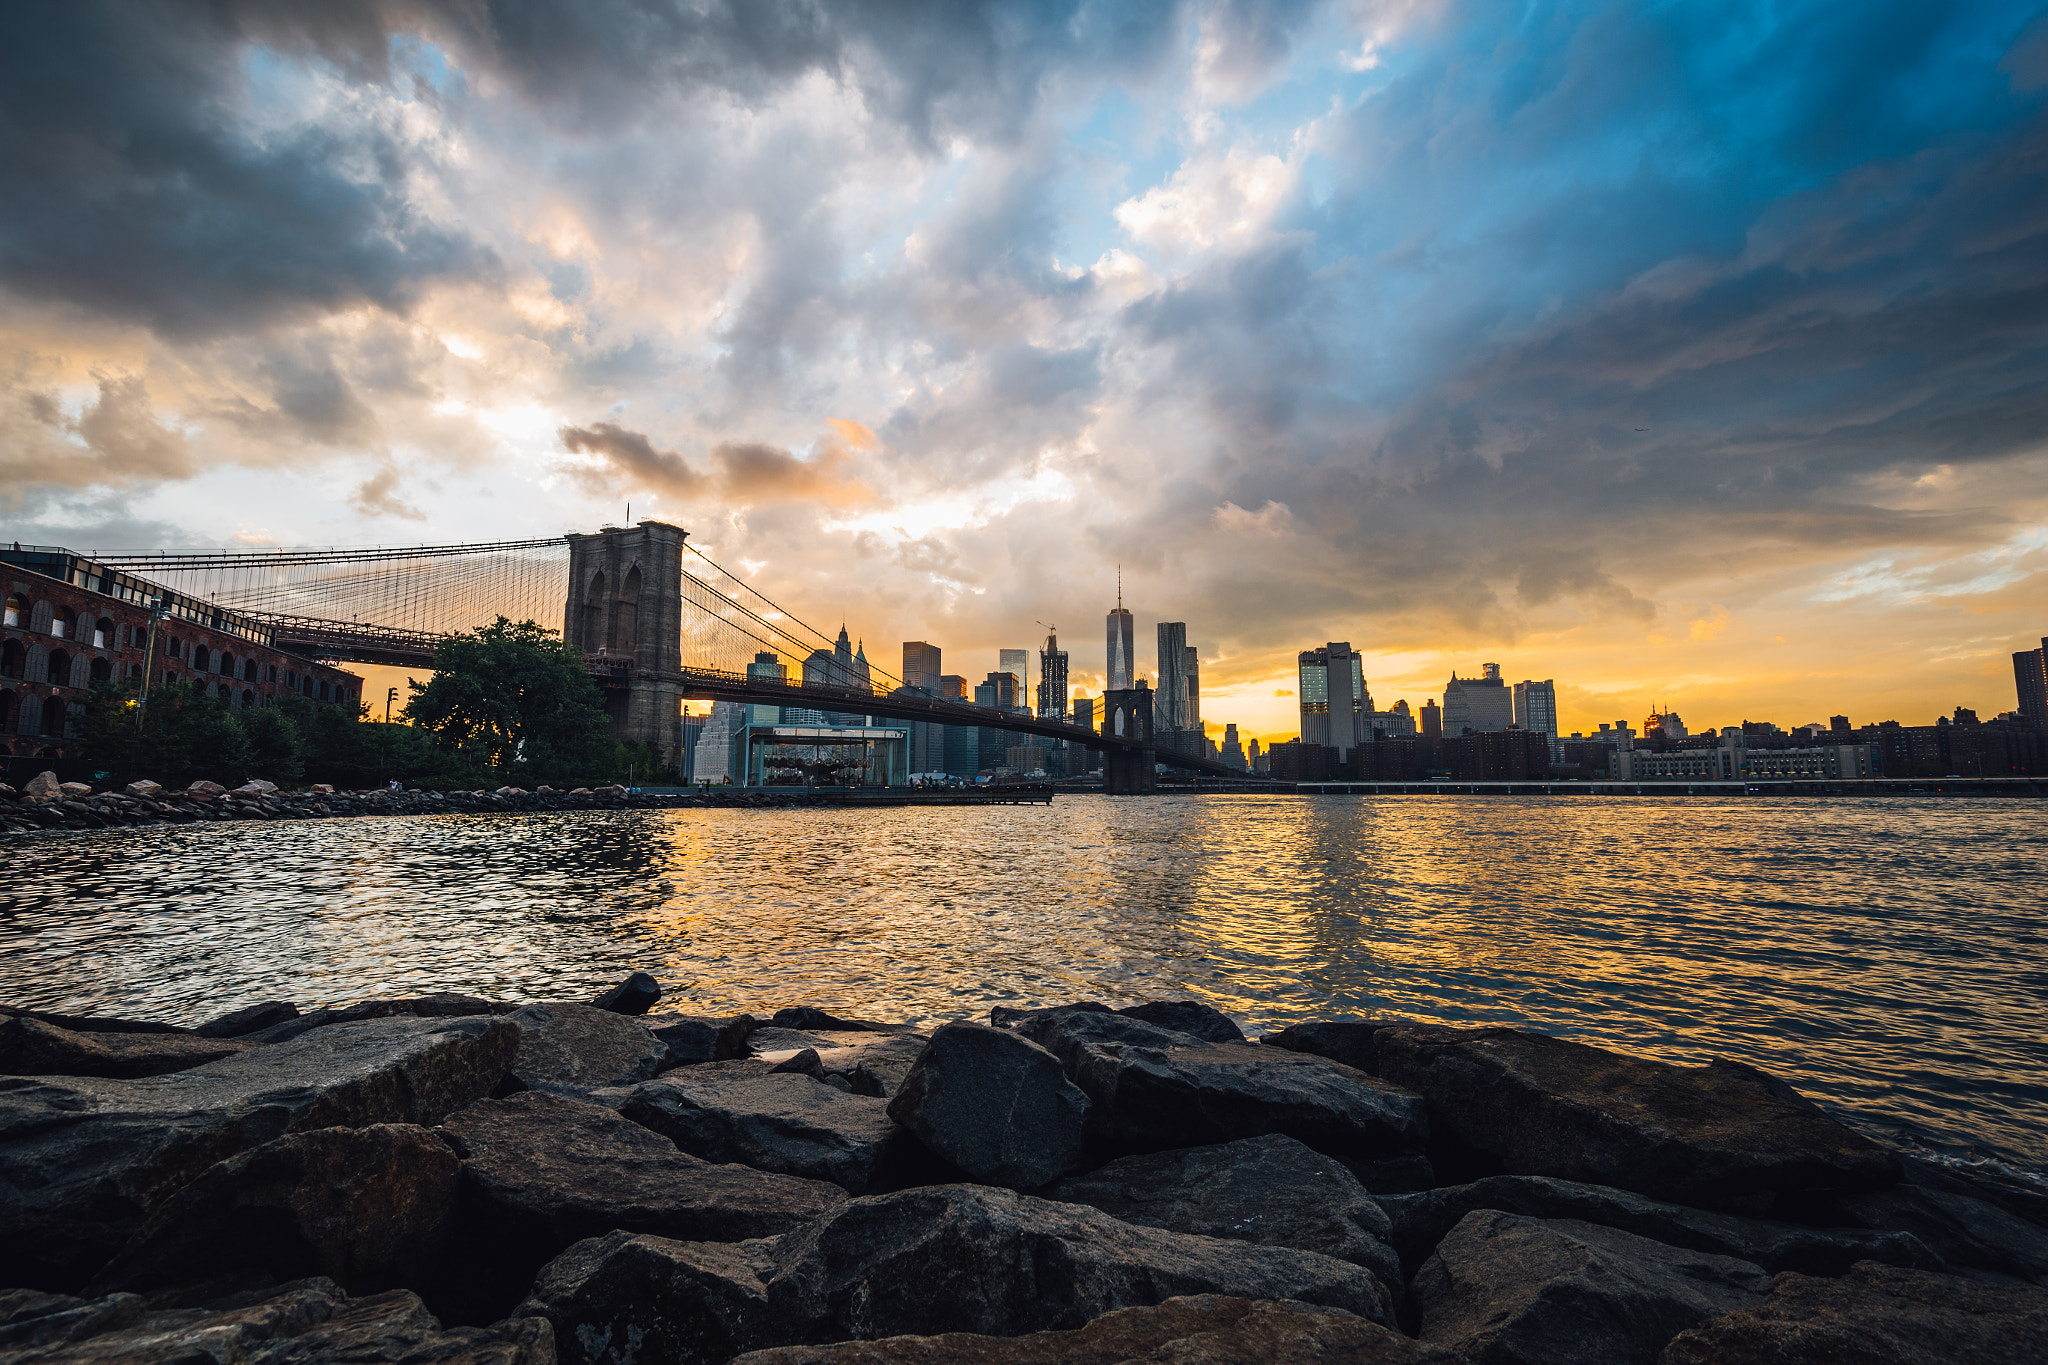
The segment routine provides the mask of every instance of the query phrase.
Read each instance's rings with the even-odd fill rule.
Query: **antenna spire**
[[[1120,611],[1123,606],[1123,602],[1121,584],[1121,567],[1118,563],[1117,570],[1117,605]]]

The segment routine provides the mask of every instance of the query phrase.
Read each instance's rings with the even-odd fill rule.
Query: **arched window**
[[[68,608],[58,607],[53,610],[50,633],[53,637],[61,639],[73,638],[75,633],[76,614]]]
[[[109,681],[112,677],[112,662],[104,657],[96,657],[91,660],[90,669],[90,677],[92,681]]]
[[[0,615],[0,623],[7,627],[18,628],[24,626],[28,618],[28,607],[24,599],[16,594],[10,594],[4,600],[4,615]]]
[[[63,699],[53,696],[44,699],[43,720],[42,731],[45,736],[63,737],[65,733],[68,707]]]
[[[202,645],[195,645],[193,655],[193,666],[195,671],[200,672],[212,671],[211,653],[208,648]]]
[[[169,659],[181,658],[182,643],[178,637],[170,637],[164,651],[164,658]]]
[[[589,650],[605,644],[605,602],[607,579],[603,572],[593,573],[586,594],[584,608],[584,625],[581,643],[584,649]]]
[[[242,676],[245,681],[257,681],[261,679],[262,666],[253,657],[244,659]]]
[[[101,618],[95,626],[93,638],[93,647],[102,649],[112,647],[118,637],[115,625],[111,619]]]
[[[26,648],[17,640],[10,639],[0,643],[0,677],[23,679],[26,659]]]
[[[46,681],[56,686],[68,686],[70,682],[71,658],[67,653],[61,650],[54,650],[48,655]],[[46,733],[58,733],[50,731],[46,729]]]
[[[636,564],[626,575],[611,615],[610,637],[606,643],[612,652],[630,655],[636,650],[637,624],[637,604],[641,589],[641,576],[639,568]]]
[[[253,709],[256,704],[256,697],[253,691],[245,689],[241,695],[241,704],[244,709]]]
[[[236,660],[231,653],[223,651],[219,656],[216,665],[217,670],[223,677],[232,678],[236,676]]]
[[[13,732],[17,708],[16,696],[12,690],[0,689],[0,733]],[[0,746],[0,753],[6,753],[4,746]]]

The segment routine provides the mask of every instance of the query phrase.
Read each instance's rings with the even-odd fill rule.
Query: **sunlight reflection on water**
[[[1429,1021],[1520,1023],[1684,1062],[1731,1055],[1767,1067],[1859,1119],[1954,1143],[1973,1138],[2048,1161],[2048,973],[2043,966],[2041,807],[2030,802],[1220,797],[1060,798],[1050,807],[622,813],[213,825],[31,837],[6,844],[10,875],[0,895],[0,999],[30,1006],[196,1021],[261,998],[316,1004],[447,989],[515,997],[583,996],[638,966],[663,979],[673,1008],[725,1013],[805,1002],[872,1017],[936,1020],[1009,1004],[1199,995],[1255,1031],[1327,1013],[1381,1011]]]

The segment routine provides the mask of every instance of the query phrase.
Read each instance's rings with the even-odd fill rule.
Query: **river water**
[[[1773,1070],[1851,1121],[1953,1156],[2048,1164],[2048,846],[2041,804],[2023,801],[1223,796],[1138,798],[1062,797],[1048,807],[628,812],[223,824],[28,836],[0,844],[0,1001],[191,1023],[264,998],[312,1005],[445,990],[518,998],[585,997],[634,967],[653,971],[670,991],[663,1006],[721,1014],[807,1003],[868,1017],[928,1021],[1090,997],[1115,1005],[1188,994],[1209,1001],[1254,1032],[1322,1015],[1378,1011],[1430,1022],[1519,1024],[1684,1063],[1731,1056]]]

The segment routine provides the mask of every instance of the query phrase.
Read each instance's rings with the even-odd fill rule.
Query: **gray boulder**
[[[1364,1266],[1391,1288],[1406,1280],[1389,1240],[1391,1229],[1387,1215],[1343,1164],[1283,1135],[1270,1135],[1226,1144],[1125,1157],[1086,1174],[1062,1179],[1039,1192],[1047,1200],[1092,1206],[1128,1223],[1171,1231],[1312,1251]]]
[[[239,1038],[299,1018],[299,1012],[292,1002],[270,1001],[249,1005],[220,1016],[194,1029],[195,1035],[206,1038]]]
[[[1872,1236],[1908,1237],[1930,1247],[1947,1266],[2006,1275],[2038,1285],[2048,1285],[2048,1230],[1995,1204],[1967,1195],[1915,1185],[1903,1185],[1885,1190],[1831,1195],[1821,1206],[1829,1221],[1869,1230]],[[1873,1254],[1867,1259],[1901,1265],[1915,1264],[1893,1257]],[[1786,1266],[1790,1268],[1827,1274],[1827,1267]]]
[[[0,1005],[0,1017],[23,1017],[32,1018],[65,1030],[78,1033],[108,1033],[189,1034],[191,1030],[159,1022],[100,1016],[80,1016]]]
[[[672,1141],[681,1151],[714,1163],[739,1163],[759,1170],[829,1181],[854,1194],[864,1193],[882,1184],[907,1135],[888,1115],[886,1101],[845,1092],[800,1074],[772,1074],[766,1067],[745,1063],[715,1063],[676,1071],[634,1087],[595,1092],[589,1097]]]
[[[1159,1305],[1115,1310],[1080,1328],[1007,1337],[960,1333],[772,1348],[739,1356],[732,1365],[1113,1365],[1141,1361],[1205,1365],[1463,1365],[1452,1357],[1343,1310],[1287,1301],[1259,1301],[1216,1295],[1174,1297]]]
[[[1160,1049],[1201,1046],[1208,1040],[1089,1004],[1028,1012],[992,1010],[991,1019],[1009,1019],[995,1025],[1016,1032],[1052,1052],[1070,1072],[1086,1050],[1132,1046]]]
[[[725,1242],[777,1235],[830,1211],[848,1198],[839,1186],[735,1165],[716,1165],[682,1153],[667,1139],[596,1104],[540,1091],[477,1103],[447,1119],[440,1130],[461,1156],[462,1215],[469,1262],[464,1291],[491,1304],[493,1316],[516,1300],[541,1266],[576,1242],[615,1230],[653,1233],[678,1240]]]
[[[1894,1155],[1828,1117],[1780,1082],[1747,1066],[1719,1062],[1687,1069],[1509,1028],[1459,1029],[1415,1026],[1383,1029],[1376,1034],[1380,1076],[1426,1097],[1434,1135],[1461,1162],[1502,1173],[1540,1175],[1617,1187],[1675,1202],[1761,1213],[1786,1192],[1874,1189],[1898,1182],[1903,1171]]]
[[[134,1079],[190,1069],[258,1046],[237,1040],[205,1038],[191,1034],[123,1032],[78,1033],[26,1016],[0,1017],[0,1075],[29,1076],[71,1076]]]
[[[884,1033],[908,1030],[912,1026],[838,1017],[815,1007],[804,1006],[777,1010],[770,1019],[770,1027],[800,1031],[853,1032],[871,1032]]]
[[[421,997],[370,1000],[344,1007],[322,1009],[292,1017],[242,1036],[251,1041],[266,1044],[284,1042],[320,1028],[392,1017],[449,1018],[511,1013],[516,1007],[506,1003],[455,993],[440,993]]]
[[[416,1126],[378,1124],[360,1128],[328,1128],[287,1135],[212,1166],[157,1207],[90,1287],[89,1292],[138,1291],[253,1275],[267,1280],[323,1275],[358,1294],[421,1281],[435,1270],[446,1247],[456,1203],[459,1163],[455,1153],[429,1129]]]
[[[527,1005],[508,1016],[521,1030],[518,1054],[510,1070],[511,1078],[526,1088],[580,1096],[597,1089],[635,1084],[659,1073],[666,1055],[665,1045],[637,1020],[593,1006],[564,1002]]]
[[[1421,1340],[1453,1350],[1478,1365],[1649,1365],[1674,1335],[1708,1319],[1759,1303],[1770,1280],[1754,1263],[1679,1249],[1628,1233],[1572,1220],[1540,1220],[1483,1210],[1464,1217],[1424,1264],[1409,1288]]]
[[[819,1053],[824,1074],[845,1077],[852,1093],[892,1099],[901,1088],[928,1041],[926,1036],[911,1031],[872,1036],[870,1040],[830,1049]]]
[[[934,1153],[977,1182],[1033,1190],[1072,1169],[1081,1156],[1089,1100],[1067,1080],[1053,1054],[1013,1032],[974,1024],[952,1024],[936,1030],[885,1111]]]
[[[1258,1040],[1262,1045],[1318,1055],[1370,1074],[1377,1074],[1377,1058],[1374,1037],[1383,1028],[1407,1026],[1413,1021],[1377,1018],[1346,1018],[1305,1022],[1263,1036]]]
[[[1865,1263],[1841,1278],[1825,1279],[1790,1273],[1778,1275],[1762,1302],[1703,1323],[1673,1338],[1661,1356],[1661,1365],[1923,1365],[1927,1362],[1963,1361],[1973,1365],[2037,1365],[2048,1358],[2048,1289],[1980,1281]]]
[[[111,1257],[161,1201],[220,1161],[289,1133],[379,1123],[431,1124],[492,1091],[518,1047],[518,1028],[502,1018],[465,1017],[450,1019],[392,1018],[326,1028],[283,1044],[250,1050],[191,1070],[140,1079],[0,1079],[0,1222],[12,1235],[0,1244],[0,1282],[47,1289],[74,1289]]]
[[[661,1068],[665,1070],[678,1066],[746,1057],[749,1052],[748,1038],[757,1024],[752,1015],[742,1014],[726,1021],[679,1014],[650,1014],[639,1017],[639,1022],[665,1047]]]
[[[557,1358],[551,1326],[542,1319],[515,1320],[486,1327],[443,1327],[414,1294],[401,1290],[350,1300],[331,1280],[311,1279],[291,1282],[200,1307],[149,1312],[138,1296],[122,1294],[96,1300],[59,1300],[35,1307],[0,1328],[0,1348],[10,1365],[152,1365],[245,1362],[262,1365],[553,1365]]]
[[[1090,1045],[1076,1047],[1067,1074],[1093,1101],[1092,1126],[1112,1148],[1128,1152],[1216,1144],[1275,1132],[1292,1137],[1319,1151],[1337,1157],[1382,1160],[1420,1154],[1430,1132],[1422,1099],[1406,1090],[1322,1058],[1246,1044],[1193,1044],[1186,1046]]]
[[[630,1341],[642,1359],[721,1363],[738,1352],[781,1345],[950,1331],[1006,1336],[1081,1327],[1106,1312],[1189,1294],[1217,1293],[1252,1298],[1293,1297],[1388,1322],[1388,1293],[1368,1270],[1312,1253],[1177,1234],[1125,1224],[1093,1209],[1057,1204],[983,1186],[955,1185],[858,1199],[780,1240],[727,1245],[675,1242],[623,1233],[579,1244],[543,1270],[519,1315],[549,1317],[570,1361],[606,1361]]]
[[[1114,1011],[1118,1014],[1213,1042],[1245,1042],[1246,1038],[1239,1026],[1227,1016],[1210,1006],[1191,999],[1148,1002]]]
[[[595,1008],[622,1015],[636,1016],[647,1014],[660,999],[662,992],[660,985],[652,975],[642,971],[635,971],[624,980],[599,996],[593,1003]]]
[[[1677,1247],[1754,1262],[1767,1271],[1795,1270],[1835,1276],[1862,1259],[1927,1269],[1941,1269],[1942,1259],[1925,1242],[1907,1232],[1867,1230],[1859,1227],[1816,1228],[1778,1221],[1737,1217],[1658,1201],[1624,1190],[1540,1177],[1498,1175],[1472,1183],[1377,1197],[1392,1225],[1391,1242],[1412,1271],[1467,1214],[1487,1209],[1545,1219],[1574,1219],[1626,1231]]]

